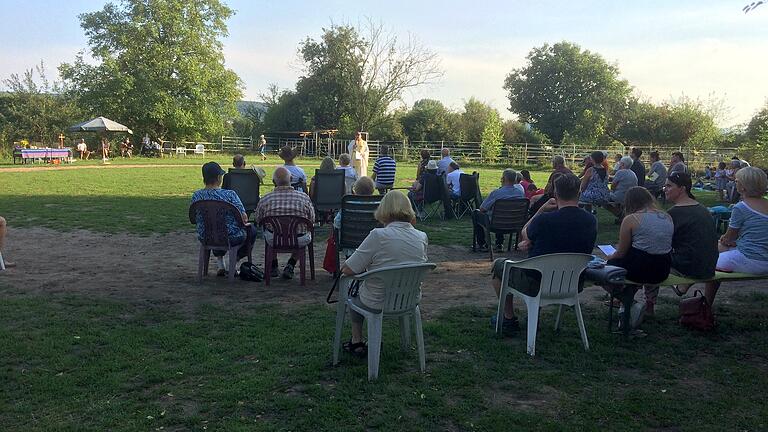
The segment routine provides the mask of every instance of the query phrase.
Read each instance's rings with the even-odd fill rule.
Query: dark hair
[[[523,179],[529,182],[532,182],[532,180],[530,176],[530,172],[527,170],[521,170],[520,173],[522,175]]]
[[[427,149],[422,149],[420,152],[421,159],[430,159],[430,157],[431,155],[429,150]]]
[[[604,153],[601,151],[595,151],[590,154],[590,157],[595,165],[600,165],[604,161],[605,157]]]
[[[554,180],[554,193],[555,197],[561,200],[571,201],[577,199],[580,193],[580,181],[578,177],[573,174],[563,174],[562,176]]]
[[[454,161],[449,164],[449,167],[453,168],[455,170],[460,169],[460,166]]]
[[[658,160],[660,159],[658,151],[651,151],[649,155],[650,157],[655,159]]]
[[[718,165],[718,169],[722,169],[721,170],[726,168],[726,163],[724,161],[720,161]]]
[[[680,160],[682,162],[686,161],[682,153],[678,151],[676,152],[674,152],[670,155],[675,156],[677,156]]]
[[[380,156],[388,156],[389,154],[389,147],[385,145],[381,145],[379,150]]]
[[[642,150],[636,147],[632,149],[631,153],[637,157],[639,159],[642,155]]]
[[[238,167],[243,167],[245,164],[245,160],[244,156],[240,154],[237,154],[233,156],[233,166]]]
[[[630,214],[651,207],[656,208],[655,198],[651,194],[645,187],[635,186],[626,191],[624,203],[624,210],[625,214]]]

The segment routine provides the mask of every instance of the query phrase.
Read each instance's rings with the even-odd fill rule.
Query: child
[[[726,174],[726,163],[721,161],[718,165],[714,175],[714,177],[716,184],[716,188],[718,195],[720,201],[724,201],[724,192],[726,189],[728,180]]]

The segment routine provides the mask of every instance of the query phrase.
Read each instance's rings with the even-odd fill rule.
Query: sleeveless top
[[[596,204],[604,204],[608,199],[609,194],[608,185],[608,176],[604,169],[599,170],[604,172],[605,176],[601,179],[598,168],[592,167],[592,173],[585,189],[581,194],[579,201]]]
[[[667,213],[660,211],[646,211],[642,212],[634,213],[631,216],[636,218],[638,225],[633,231],[632,236],[632,247],[652,255],[663,255],[671,252],[672,248],[672,242],[674,231],[674,224],[671,218]]]

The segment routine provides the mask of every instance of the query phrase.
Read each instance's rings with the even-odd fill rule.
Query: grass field
[[[487,321],[492,311],[477,307],[449,308],[425,323],[428,374],[419,373],[416,352],[399,353],[395,325],[386,325],[380,380],[367,384],[365,362],[344,357],[341,367],[329,366],[333,311],[325,307],[267,303],[250,309],[204,304],[185,312],[163,303],[144,304],[75,295],[4,295],[4,278],[0,277],[0,430],[236,430],[553,430],[768,430],[768,407],[763,398],[768,382],[768,294],[736,295],[718,306],[719,331],[711,334],[694,333],[677,326],[677,303],[660,302],[656,319],[645,324],[646,338],[626,340],[606,332],[603,307],[585,307],[591,351],[583,351],[572,312],[567,313],[559,335],[552,330],[553,310],[543,310],[536,359],[526,356],[524,337],[494,338]],[[123,232],[140,235],[192,230],[186,217],[190,192],[200,187],[199,160],[191,159],[113,161],[117,164],[194,164],[198,166],[10,172],[0,169],[0,212],[15,227],[46,226],[57,230],[86,229],[101,233]],[[465,220],[419,224],[435,245],[471,244],[471,221]],[[615,241],[617,228],[611,216],[600,210],[600,242]],[[483,195],[498,185],[501,169],[480,169]],[[407,186],[415,175],[415,166],[398,166],[399,186]],[[301,162],[309,174],[319,163],[314,160]],[[536,172],[533,179],[542,185],[547,174]],[[712,204],[712,194],[700,193],[703,202]],[[265,164],[269,173],[277,160]]]

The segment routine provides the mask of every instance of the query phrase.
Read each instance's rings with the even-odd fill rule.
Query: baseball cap
[[[667,178],[669,182],[684,188],[687,194],[691,199],[695,199],[695,196],[691,193],[692,183],[691,177],[689,173],[681,172],[677,171],[670,174]]]
[[[225,172],[218,163],[211,161],[212,162],[205,163],[202,167],[202,174],[204,182],[209,183],[216,179],[219,176],[225,174]]]

